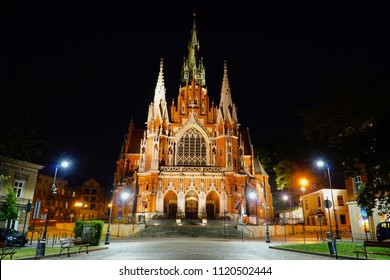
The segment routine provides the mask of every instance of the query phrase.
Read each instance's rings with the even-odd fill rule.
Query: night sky
[[[169,1],[169,5],[147,1],[143,4],[113,4],[109,1],[45,1],[37,3],[33,1],[28,3],[18,2],[1,11],[0,89],[2,98],[19,106],[28,106],[26,110],[36,119],[42,135],[50,144],[39,164],[47,166],[46,171],[64,154],[72,159],[73,165],[67,176],[86,178],[93,177],[105,184],[111,184],[124,135],[132,117],[138,127],[143,127],[146,120],[148,107],[153,98],[159,69],[160,58],[164,58],[164,68],[167,102],[171,104],[178,94],[181,67],[187,48],[195,9],[201,51],[206,69],[206,81],[210,98],[219,104],[224,60],[227,60],[232,97],[238,109],[238,118],[242,127],[249,127],[252,140],[256,146],[262,146],[278,138],[300,133],[303,124],[297,112],[311,106],[318,91],[328,83],[353,71],[372,73],[389,70],[388,14],[386,7],[378,4],[351,5],[299,4],[264,4],[253,1],[239,1],[233,6],[226,1]],[[214,2],[211,7],[203,2]]]

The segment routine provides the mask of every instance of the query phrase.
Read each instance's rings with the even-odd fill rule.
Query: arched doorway
[[[189,219],[197,219],[198,217],[198,196],[195,191],[192,190],[188,192],[185,199],[185,217]]]
[[[165,194],[164,199],[164,212],[166,216],[166,217],[174,219],[176,218],[177,210],[177,194],[172,190],[170,190]]]
[[[219,206],[219,195],[213,190],[208,193],[206,197],[206,209],[207,219],[214,219],[218,216],[220,211]]]

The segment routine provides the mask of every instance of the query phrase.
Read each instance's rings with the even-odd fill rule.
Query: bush
[[[103,235],[104,223],[104,222],[100,220],[96,220],[86,221],[78,220],[75,222],[74,233],[75,238],[79,237],[82,239],[83,243],[88,243],[92,245],[93,246],[97,246],[99,245]]]

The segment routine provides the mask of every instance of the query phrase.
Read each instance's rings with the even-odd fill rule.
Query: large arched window
[[[184,134],[178,143],[178,165],[206,165],[206,144],[205,140],[201,134],[195,128],[191,128],[186,132]]]

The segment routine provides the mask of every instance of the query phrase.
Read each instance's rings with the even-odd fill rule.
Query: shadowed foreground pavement
[[[106,245],[107,249],[91,251],[87,255],[84,251],[80,254],[71,254],[69,258],[66,253],[60,256],[46,256],[43,260],[47,259],[52,260],[56,259],[61,260],[334,260],[333,256],[300,253],[269,248],[282,243],[267,243],[263,241],[249,241],[218,239],[188,238],[170,238],[160,239],[147,239],[120,241],[122,240],[112,240],[110,244]]]

